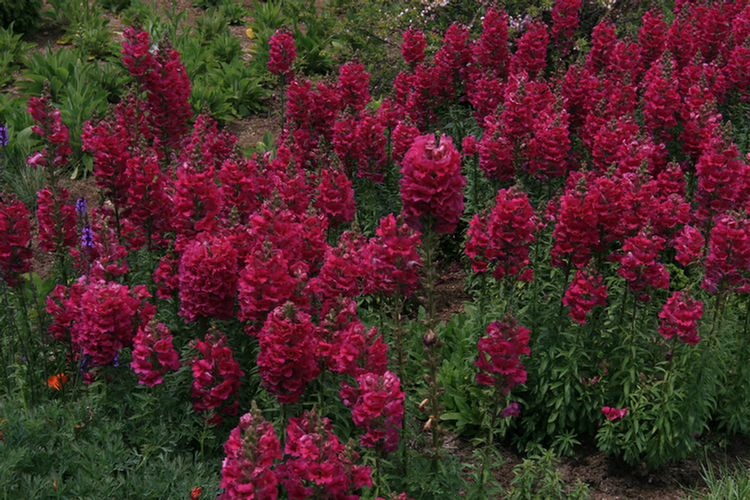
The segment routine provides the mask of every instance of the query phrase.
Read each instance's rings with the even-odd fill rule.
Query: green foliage
[[[26,111],[26,100],[18,97],[12,98],[7,94],[0,94],[0,113],[7,128],[9,143],[2,150],[2,178],[0,182],[8,187],[31,210],[35,208],[37,191],[45,186],[46,181],[43,170],[35,170],[26,163],[26,158],[33,153],[34,147],[37,143],[35,135],[31,132],[32,121],[30,116]]]
[[[746,465],[740,465],[732,469],[725,467],[716,467],[709,462],[703,465],[702,475],[707,491],[693,491],[687,500],[742,500],[750,498],[750,472]]]
[[[231,63],[236,59],[241,59],[243,52],[239,40],[230,33],[231,32],[226,31],[213,40],[210,45],[210,49],[216,61],[227,63]]]
[[[564,482],[558,469],[556,460],[552,451],[548,450],[526,459],[514,469],[515,478],[511,482],[511,486],[507,499],[512,500],[584,500],[590,498],[587,485],[579,480],[574,487],[568,487]]]
[[[245,8],[244,7],[242,1],[226,0],[220,0],[218,5],[221,15],[228,21],[230,25],[239,25],[243,24],[244,18],[250,15],[250,10]]]
[[[108,409],[99,395],[89,394],[72,401],[55,400],[25,411],[12,399],[0,397],[0,426],[4,440],[0,445],[0,479],[6,499],[74,498],[103,499],[137,498],[142,499],[185,499],[194,487],[201,487],[204,496],[218,496],[219,463],[205,461],[187,449],[179,449],[174,440],[181,422],[164,419],[137,430],[113,408]],[[137,446],[127,443],[134,435],[148,439],[150,443]]]
[[[235,59],[230,63],[221,63],[221,71],[209,75],[209,81],[224,93],[226,102],[230,105],[233,114],[237,117],[244,117],[261,111],[265,108],[263,100],[269,93],[261,86],[262,79],[239,59]]]
[[[121,12],[131,6],[132,0],[99,0],[98,4],[102,9],[111,11],[112,12]]]
[[[202,16],[195,18],[197,33],[203,44],[209,44],[219,36],[227,31],[228,25],[226,18],[217,10],[206,11]]]
[[[8,61],[19,66],[26,64],[28,53],[36,44],[23,41],[23,34],[14,31],[14,25],[12,24],[6,28],[0,28],[0,51]]]
[[[217,5],[217,0],[192,0],[191,3],[193,7],[201,8],[206,9],[214,7],[218,6]]]
[[[13,26],[17,32],[26,34],[33,33],[39,26],[41,19],[42,0],[3,0],[0,4],[0,27],[7,29]]]

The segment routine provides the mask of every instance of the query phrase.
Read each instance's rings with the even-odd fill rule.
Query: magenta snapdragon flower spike
[[[586,320],[586,315],[592,310],[595,305],[606,307],[607,292],[602,275],[590,271],[585,269],[578,269],[574,278],[565,293],[562,299],[563,304],[570,307],[570,317],[581,324],[585,324]]]
[[[542,75],[546,65],[547,50],[549,43],[549,36],[547,32],[547,26],[542,22],[533,22],[528,24],[526,30],[517,41],[517,49],[510,61],[510,72],[514,74],[522,72],[526,72],[532,80]]]
[[[179,271],[179,280],[180,314],[188,321],[194,321],[201,317],[207,318],[228,319],[234,316],[234,298],[237,292],[238,282],[238,255],[231,243],[225,238],[204,232],[187,245],[180,260]]]
[[[316,328],[309,315],[299,310],[291,302],[273,310],[269,315],[259,335],[260,349],[257,360],[263,386],[272,394],[276,395],[280,403],[287,404],[296,402],[304,392],[306,384],[316,378],[320,371],[318,360],[315,354],[317,341],[315,333]]]
[[[495,207],[488,213],[476,214],[471,222],[468,233],[469,239],[466,245],[466,253],[471,259],[474,272],[490,270],[497,281],[514,275],[520,280],[533,281],[532,269],[528,268],[530,263],[529,254],[529,245],[536,239],[535,235],[539,225],[526,193],[516,187],[498,190]]]
[[[508,46],[509,37],[508,28],[508,15],[499,5],[498,10],[489,6],[484,16],[480,38],[472,44],[472,51],[475,62],[482,72],[487,73],[499,79],[503,79],[507,76],[509,59],[511,55]]]
[[[346,446],[340,443],[337,437],[332,431],[332,425],[328,418],[321,418],[314,412],[304,412],[300,418],[290,418],[286,429],[287,439],[284,452],[292,457],[277,466],[276,473],[281,480],[291,500],[304,500],[309,498],[359,500],[359,495],[354,492],[365,486],[372,486],[370,467],[358,465],[359,456],[350,444]]]
[[[622,418],[627,414],[629,408],[625,408],[619,409],[605,406],[601,409],[607,419],[614,420]]]
[[[329,220],[329,227],[334,228],[342,223],[349,222],[353,219],[356,209],[354,198],[354,193],[351,180],[342,172],[332,166],[331,168],[322,170],[320,174],[320,182],[318,186],[318,197],[316,198],[314,206],[327,216]]]
[[[358,387],[358,398],[352,409],[352,416],[354,424],[366,431],[361,438],[361,445],[365,447],[377,447],[385,453],[390,453],[398,449],[399,430],[402,426],[404,411],[404,393],[400,388],[400,380],[394,373],[387,371],[381,375],[370,372],[365,372],[357,377]]]
[[[54,319],[48,331],[59,341],[72,344],[71,352],[78,353],[88,357],[92,367],[104,366],[113,362],[120,349],[132,346],[136,334],[134,325],[148,323],[155,313],[156,308],[145,300],[150,297],[144,285],[135,286],[131,291],[127,286],[91,277],[83,276],[69,287],[58,285],[47,299],[47,311]]]
[[[582,4],[582,0],[557,0],[552,10],[551,14],[553,23],[550,30],[550,38],[553,44],[562,48],[562,54],[564,55],[568,53],[572,47],[575,39],[575,33],[579,25],[579,14]]]
[[[133,360],[130,365],[139,378],[139,383],[152,387],[162,383],[164,374],[171,370],[178,370],[180,366],[179,356],[172,343],[173,338],[171,333],[163,323],[153,324],[140,324],[134,342],[132,354]]]
[[[278,495],[278,479],[273,469],[274,461],[282,458],[280,443],[272,425],[265,419],[253,400],[252,410],[241,417],[239,425],[231,431],[228,439],[224,446],[225,458],[222,465],[222,477],[220,485],[225,490],[218,500],[275,500]]]
[[[275,75],[282,77],[287,84],[294,76],[292,65],[297,55],[294,40],[292,34],[287,30],[280,28],[275,33],[269,41],[270,48],[269,51],[270,59],[267,65],[268,71]]]
[[[407,29],[403,34],[403,42],[401,47],[401,51],[403,59],[409,65],[413,66],[424,61],[425,57],[424,51],[427,44],[422,31]]]
[[[418,287],[419,271],[422,266],[422,260],[417,249],[421,243],[420,233],[410,228],[404,221],[400,214],[397,219],[392,213],[385,218],[381,219],[380,224],[376,230],[376,238],[371,238],[367,246],[363,249],[364,257],[367,261],[371,269],[363,281],[363,293],[369,294],[383,291],[386,295],[392,295],[397,292],[408,298]]]
[[[237,394],[240,386],[240,378],[245,375],[240,368],[239,363],[235,361],[231,350],[226,344],[227,339],[223,333],[210,329],[203,340],[198,339],[189,344],[198,351],[199,355],[194,357],[191,363],[193,378],[191,397],[196,411],[203,413],[213,410],[215,414],[206,421],[213,424],[221,425],[222,415],[236,415],[238,410],[238,400],[230,404],[228,400]]]
[[[658,256],[658,252],[664,248],[665,244],[664,238],[656,235],[650,235],[643,229],[638,235],[625,240],[622,250],[622,254],[619,258],[620,267],[617,274],[626,279],[632,291],[641,292],[646,287],[668,289],[669,285],[669,274],[664,265],[656,260]],[[644,301],[648,301],[649,295],[644,293],[639,298]]]
[[[68,158],[72,153],[69,144],[69,132],[67,126],[63,124],[60,111],[52,105],[47,86],[39,98],[33,97],[29,99],[27,112],[30,113],[35,123],[32,127],[32,131],[43,138],[46,146],[42,151],[34,153],[27,161],[32,167],[36,168],[40,166],[47,169],[48,179],[51,183],[56,183],[55,177],[58,171],[68,163]]]
[[[15,195],[2,192],[0,196],[0,276],[9,286],[14,287],[20,283],[20,275],[27,273],[31,270],[32,251],[29,245],[31,241],[30,220],[30,215],[28,210],[22,202],[16,199]]]
[[[405,218],[411,227],[420,231],[428,218],[432,221],[432,229],[438,233],[453,233],[464,208],[462,188],[467,183],[461,173],[461,156],[449,136],[442,136],[438,142],[433,134],[417,136],[404,157],[401,170],[403,177],[401,184],[401,194]]]
[[[480,339],[478,343],[479,357],[474,363],[481,371],[477,375],[477,383],[499,387],[504,394],[508,394],[516,385],[525,383],[527,375],[524,365],[520,363],[520,356],[530,354],[530,349],[528,348],[529,332],[527,328],[518,326],[515,319],[511,317],[506,317],[501,321],[494,321],[487,328],[487,336]]]
[[[191,91],[190,81],[179,54],[165,38],[156,44],[151,41],[148,34],[139,26],[127,27],[123,32],[125,39],[121,53],[123,54],[122,61],[128,71],[138,82],[147,95],[145,105],[148,128],[146,138],[151,139],[155,138],[170,147],[175,147],[188,131],[188,122],[192,116],[191,107],[188,101]]]
[[[703,303],[692,298],[687,292],[679,291],[675,291],[664,306],[662,311],[657,315],[663,320],[662,324],[659,328],[659,332],[666,338],[671,338],[676,334],[681,342],[693,345],[698,343],[700,339],[697,333],[697,323],[703,315]]]
[[[372,98],[368,90],[370,78],[363,65],[359,63],[349,62],[341,66],[339,73],[339,77],[336,88],[342,109],[349,110],[351,114],[355,116],[363,111]]]
[[[750,284],[742,271],[750,268],[750,219],[746,215],[731,212],[717,217],[708,239],[708,248],[705,263],[705,273],[702,288],[713,294],[718,294],[733,291],[747,293],[750,289]]]

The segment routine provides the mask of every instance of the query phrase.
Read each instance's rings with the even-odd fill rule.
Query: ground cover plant
[[[275,4],[255,5],[256,60],[248,64],[223,34],[230,20],[211,4],[196,29],[182,28],[176,7],[163,20],[136,4],[121,47],[107,62],[120,68],[112,94],[92,90],[107,43],[78,43],[72,51],[7,61],[26,65],[26,100],[4,98],[1,136],[8,187],[0,199],[0,269],[2,273],[0,446],[7,497],[258,498],[588,498],[586,484],[565,485],[554,471],[555,455],[568,455],[583,441],[631,465],[655,468],[695,455],[706,433],[750,433],[748,353],[750,252],[747,77],[750,6],[745,2],[679,2],[645,11],[637,28],[618,30],[611,14],[587,29],[581,22],[591,14],[579,0],[561,0],[523,20],[492,4],[473,25],[450,24],[440,36],[420,28],[439,26],[440,17],[416,23],[400,35],[401,64],[390,91],[374,97],[366,61],[337,61],[323,47],[355,42],[310,24],[314,6],[297,5],[286,25],[273,26]],[[262,109],[271,90],[280,91],[281,134],[247,156],[221,122]],[[460,314],[441,320],[437,292],[442,268],[463,265],[472,299]],[[529,453],[508,490],[493,480],[499,440]],[[72,198],[63,176],[82,177],[90,171],[101,199]],[[471,439],[476,453],[463,463],[445,451],[450,433]],[[50,269],[32,269],[33,253],[50,256]],[[21,39],[4,32],[5,43],[20,47]],[[716,489],[734,486],[710,479]]]

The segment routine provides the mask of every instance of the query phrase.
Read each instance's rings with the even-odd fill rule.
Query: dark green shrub
[[[0,4],[0,26],[7,29],[13,22],[15,31],[22,33],[30,33],[36,30],[39,25],[41,18],[42,0],[3,0]]]

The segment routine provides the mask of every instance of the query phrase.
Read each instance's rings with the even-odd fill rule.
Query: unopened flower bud
[[[437,335],[434,331],[434,330],[430,329],[424,336],[423,339],[423,343],[426,347],[430,347],[436,343],[437,339]]]

